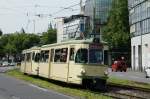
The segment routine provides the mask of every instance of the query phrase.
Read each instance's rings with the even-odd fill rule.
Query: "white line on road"
[[[12,99],[21,99],[21,98],[14,96],[12,96]]]
[[[28,85],[35,88],[36,88],[43,91],[47,92],[48,90],[35,85],[31,84]]]
[[[29,86],[36,88],[43,91],[48,92],[62,96],[70,99],[76,99],[70,96],[65,95],[54,91],[43,88],[40,87],[32,84],[29,84]]]

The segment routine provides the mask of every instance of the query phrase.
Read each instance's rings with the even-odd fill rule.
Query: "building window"
[[[131,26],[130,29],[130,33],[134,33],[135,31],[135,24]]]
[[[133,68],[135,71],[135,46],[133,46]]]

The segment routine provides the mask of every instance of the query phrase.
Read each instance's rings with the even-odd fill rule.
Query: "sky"
[[[40,33],[46,31],[47,31],[48,25],[51,21],[54,25],[55,21],[55,18],[60,17],[64,17],[69,16],[73,14],[78,14],[80,9],[79,5],[72,8],[73,9],[68,9],[58,12],[60,13],[55,13],[62,9],[68,7],[72,5],[77,4],[81,1],[79,0],[0,0],[0,28],[3,32],[4,33],[13,33],[17,31],[19,32],[22,29],[20,28],[24,28],[26,32],[31,33]],[[35,16],[39,14],[43,15],[41,17]],[[84,1],[86,0],[82,0]]]

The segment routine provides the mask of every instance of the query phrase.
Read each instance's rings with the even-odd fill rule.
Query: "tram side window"
[[[70,51],[70,60],[73,61],[74,59],[74,53],[75,49],[73,48],[71,48]]]
[[[79,49],[77,52],[75,59],[75,63],[87,63],[88,61],[88,50],[86,49]]]
[[[41,51],[41,60],[39,61],[44,62],[48,63],[49,57],[49,51]]]
[[[40,53],[36,53],[34,61],[37,62],[39,62],[40,58]]]
[[[21,60],[24,61],[25,61],[25,54],[22,54]]]
[[[54,62],[67,62],[67,58],[68,50],[67,48],[63,48],[61,49],[56,49],[55,51],[55,55]]]
[[[33,52],[32,55],[32,60],[36,59],[35,58],[35,52]]]
[[[26,61],[29,62],[31,61],[31,53],[27,53],[26,56]]]

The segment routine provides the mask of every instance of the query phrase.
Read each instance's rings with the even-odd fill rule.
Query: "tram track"
[[[148,99],[150,98],[145,98],[137,96],[127,94],[117,93],[106,93],[108,94],[104,94],[102,95],[106,96],[116,99]]]
[[[47,78],[38,77],[39,79],[44,80],[48,80],[46,81],[50,82],[54,84],[58,84],[56,85],[69,88],[76,89],[84,91],[86,91],[90,92],[94,94],[101,94],[103,96],[107,96],[108,98],[108,99],[112,98],[113,99],[150,99],[150,89],[146,88],[136,87],[124,85],[115,84],[111,83],[107,84],[106,91],[100,91],[91,89],[87,89],[83,87],[80,85],[72,84],[68,84],[61,82],[53,80],[45,79]],[[38,76],[31,76],[36,79],[38,78],[36,77]]]
[[[133,86],[135,87],[127,85],[123,85],[119,84],[109,83],[107,86],[109,87],[107,88],[114,87],[126,89],[139,90],[140,91],[149,92],[150,94],[150,88],[145,88],[139,87]]]
[[[142,88],[129,86],[118,85],[112,84],[108,84],[107,92],[103,93],[104,96],[106,96],[117,99],[150,99],[150,90],[146,88]]]

